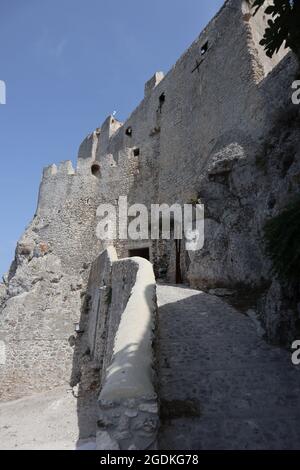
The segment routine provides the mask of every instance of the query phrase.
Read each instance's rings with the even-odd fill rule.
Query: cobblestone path
[[[183,287],[165,286],[158,286],[159,316],[158,336],[159,374],[160,397],[162,402],[162,424],[159,441],[160,448],[164,450],[241,449],[300,449],[300,367],[293,366],[289,352],[267,345],[258,335],[252,321],[216,297]]]

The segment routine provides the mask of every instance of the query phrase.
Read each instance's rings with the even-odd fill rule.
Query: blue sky
[[[79,145],[85,136],[101,124],[108,115],[116,110],[118,119],[123,120],[129,115],[143,97],[144,84],[157,70],[167,72],[179,57],[223,4],[222,0],[130,0],[1,0],[0,19],[0,80],[5,80],[7,91],[7,104],[0,106],[0,152],[1,160],[0,183],[0,211],[1,217],[0,240],[0,275],[6,272],[13,258],[16,242],[34,214],[42,169],[46,165],[68,159],[75,161]]]

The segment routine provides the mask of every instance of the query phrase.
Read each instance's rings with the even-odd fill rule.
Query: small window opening
[[[166,97],[165,93],[162,93],[159,97],[159,111],[161,112],[164,102],[165,104]]]
[[[133,151],[134,156],[136,157],[140,155],[140,149],[139,148],[135,148]]]
[[[162,93],[159,98],[159,103],[162,105],[165,101],[166,98],[165,93]]]
[[[208,50],[208,41],[202,46],[201,51],[201,56],[205,55]]]
[[[91,167],[91,171],[94,176],[99,177],[100,175],[100,165],[98,163],[94,163]]]
[[[132,137],[132,127],[128,127],[126,130],[125,134],[130,137]]]

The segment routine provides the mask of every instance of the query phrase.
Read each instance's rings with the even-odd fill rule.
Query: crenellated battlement
[[[53,176],[57,174],[57,168],[56,164],[51,164],[53,165],[48,166],[43,169],[43,179],[46,178]]]
[[[255,139],[259,139],[269,125],[266,105],[259,114],[260,126],[257,126],[256,108],[260,111],[270,92],[258,86],[282,58],[281,54],[272,60],[266,57],[259,43],[265,21],[262,9],[254,18],[247,0],[228,0],[168,73],[157,72],[145,83],[145,97],[124,123],[109,115],[102,125],[85,138],[79,147],[77,168],[75,170],[71,162],[62,162],[59,166],[53,165],[45,169],[40,194],[45,194],[44,200],[50,192],[68,193],[70,184],[77,184],[69,178],[76,176],[84,180],[92,192],[96,190],[104,197],[116,197],[121,190],[125,195],[130,192],[147,204],[149,199],[164,201],[177,199],[179,193],[183,202],[194,189],[210,155],[221,141],[231,141],[238,136],[249,133]],[[251,108],[247,105],[251,98]]]
[[[166,155],[169,161],[162,166],[173,169],[176,162],[184,161],[192,152],[186,147],[175,146],[173,150],[168,147],[168,142],[175,141],[180,136],[182,142],[198,141],[192,146],[196,148],[201,140],[201,153],[208,153],[210,145],[220,138],[220,132],[231,132],[231,128],[243,126],[251,127],[252,118],[245,104],[246,95],[251,93],[254,102],[261,99],[255,88],[276,66],[286,54],[286,49],[270,60],[265,54],[259,42],[266,21],[262,10],[253,18],[249,2],[245,0],[228,0],[189,48],[166,75],[162,72],[157,72],[145,83],[145,95],[143,100],[124,123],[119,121],[113,115],[108,116],[102,125],[84,139],[79,148],[77,170],[74,169],[71,162],[63,162],[59,166],[53,165],[45,169],[43,178],[80,175],[96,177],[101,181],[115,177],[116,173],[129,165],[132,158],[138,158],[142,166],[146,159],[151,159],[153,164],[159,166],[158,157],[161,161]],[[232,35],[229,31],[235,29],[237,39],[232,44]],[[179,174],[185,174],[188,166],[184,165]],[[237,41],[243,46],[234,52]],[[225,54],[225,43],[227,51],[233,51]],[[200,132],[197,139],[195,132]],[[201,122],[204,115],[206,120]],[[225,116],[230,115],[230,120]]]
[[[64,161],[57,165],[53,164],[43,169],[43,179],[46,178],[52,177],[67,176],[73,176],[77,173],[73,167],[72,161],[68,160],[69,161]]]

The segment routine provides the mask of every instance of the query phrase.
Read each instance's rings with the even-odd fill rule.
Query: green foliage
[[[271,57],[278,52],[284,43],[286,48],[291,48],[296,54],[300,61],[300,0],[273,0],[273,4],[268,6],[265,10],[265,14],[271,17],[268,21],[268,26],[265,31],[264,36],[260,43],[265,49],[267,56]],[[255,8],[254,16],[265,3],[265,0],[255,0],[252,7]]]
[[[299,280],[300,270],[300,196],[286,208],[283,212],[266,223],[264,229],[264,239],[265,237],[267,251],[273,263],[273,271],[281,278],[290,281],[295,281]]]

